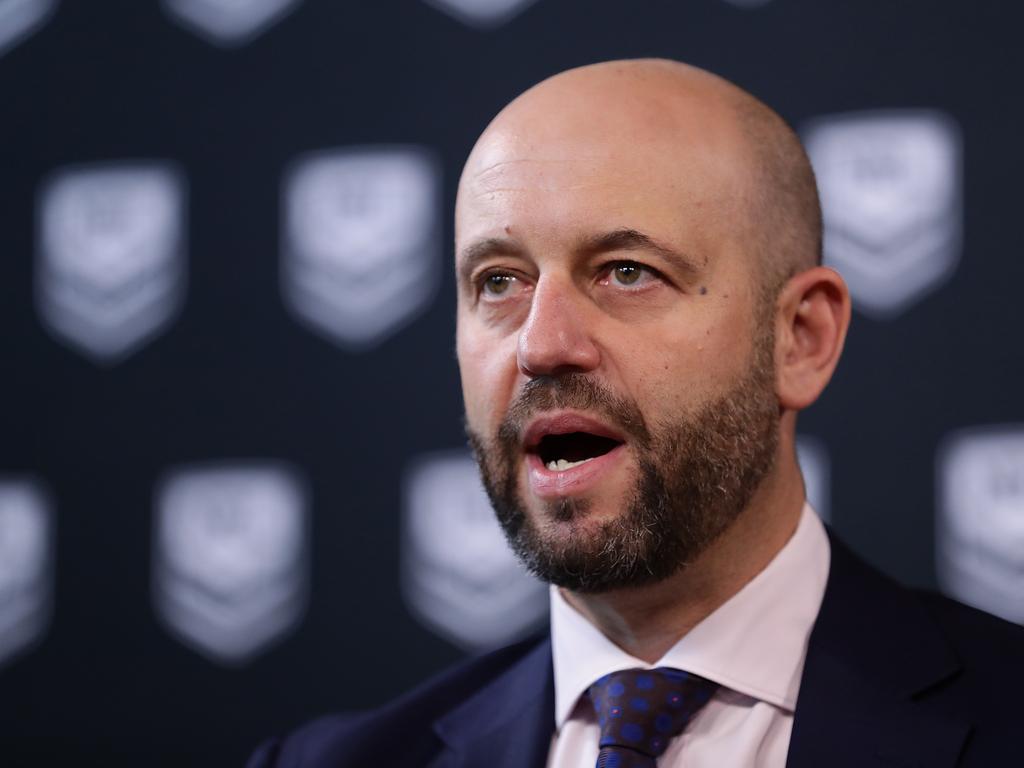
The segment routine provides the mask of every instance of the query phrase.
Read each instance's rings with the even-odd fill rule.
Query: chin
[[[599,533],[624,517],[623,505],[609,506],[603,503],[606,499],[590,495],[561,497],[553,500],[534,500],[530,513],[537,528],[545,533],[584,536],[590,532]]]

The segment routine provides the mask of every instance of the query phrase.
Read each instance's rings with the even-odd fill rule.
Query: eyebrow
[[[699,274],[700,268],[695,260],[686,255],[659,243],[647,235],[637,230],[625,228],[616,230],[585,239],[579,246],[579,250],[591,254],[613,251],[644,251],[653,252],[690,278]]]
[[[524,249],[513,240],[502,238],[487,238],[471,244],[462,250],[458,259],[458,275],[460,283],[467,284],[476,265],[481,261],[493,255],[523,255]]]
[[[686,255],[659,243],[649,236],[635,229],[622,228],[581,239],[575,247],[576,252],[591,255],[613,251],[645,251],[654,253],[676,268],[680,272],[691,278],[699,274],[700,268],[694,260]],[[481,261],[491,256],[498,255],[522,256],[526,250],[513,240],[504,238],[487,238],[471,244],[462,250],[459,256],[458,275],[461,283],[467,283],[476,265]]]

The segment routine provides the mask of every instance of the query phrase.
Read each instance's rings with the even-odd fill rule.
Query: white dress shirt
[[[568,603],[556,587],[551,589],[551,629],[555,690],[555,732],[549,753],[548,768],[595,768],[600,731],[586,691],[596,679],[611,672],[632,668],[674,667],[708,678],[722,686],[681,735],[672,740],[657,764],[661,768],[781,768],[785,765],[799,685],[809,637],[823,598],[830,562],[830,545],[823,525],[809,504],[805,504],[796,532],[766,567],[736,594],[685,635],[654,664],[648,664],[623,652]]]

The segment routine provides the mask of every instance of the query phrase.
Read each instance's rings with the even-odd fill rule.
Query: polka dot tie
[[[714,694],[719,684],[677,669],[664,667],[651,670],[631,669],[609,674],[597,680],[588,690],[601,730],[597,768],[656,768],[656,758],[663,754],[670,740],[683,731],[689,722]]]

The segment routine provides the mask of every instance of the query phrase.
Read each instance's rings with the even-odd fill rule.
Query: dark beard
[[[650,430],[635,402],[618,397],[587,375],[541,376],[529,381],[509,410],[494,439],[488,442],[466,428],[486,489],[510,545],[529,570],[543,580],[579,593],[595,593],[650,584],[669,578],[700,554],[737,519],[774,463],[778,439],[779,406],[774,391],[773,338],[769,332],[757,340],[748,373],[722,396],[695,412]],[[607,523],[585,525],[590,500],[566,498],[545,504],[545,516],[559,525],[546,527],[544,519],[531,519],[519,494],[517,466],[521,456],[521,432],[534,414],[557,408],[569,408],[598,414],[626,436],[639,466],[637,482],[622,514]],[[561,536],[551,531],[561,527]]]

